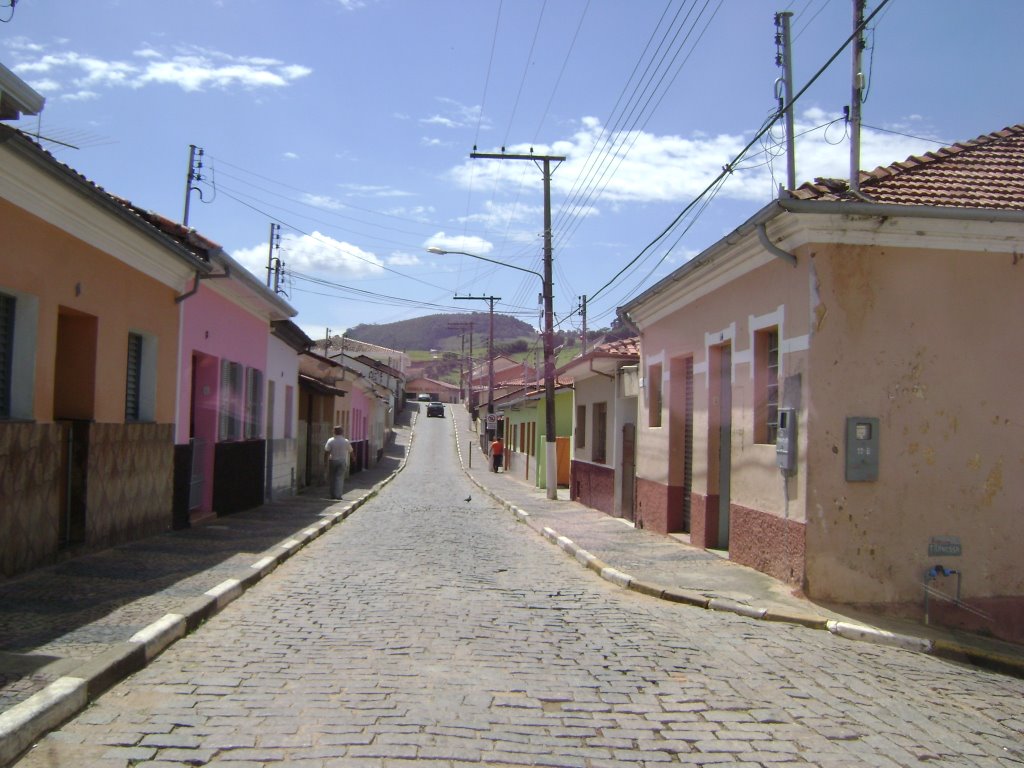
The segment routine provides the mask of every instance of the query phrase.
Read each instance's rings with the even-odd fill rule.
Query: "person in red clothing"
[[[499,436],[490,444],[491,468],[491,472],[498,472],[502,466],[503,460],[503,441]]]

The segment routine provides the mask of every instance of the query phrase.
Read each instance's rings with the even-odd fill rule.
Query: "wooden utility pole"
[[[473,151],[469,157],[476,159],[528,160],[540,165],[543,173],[544,205],[544,260],[543,283],[544,313],[544,366],[545,386],[546,494],[548,499],[557,499],[557,448],[556,437],[553,326],[552,234],[551,229],[551,208],[550,193],[551,163],[564,161],[566,156],[545,156],[530,154],[481,153]]]

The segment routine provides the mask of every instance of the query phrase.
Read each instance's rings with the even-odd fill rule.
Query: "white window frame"
[[[14,323],[9,386],[10,390],[9,412],[5,420],[32,420],[34,415],[35,378],[39,311],[39,299],[30,294],[0,286],[0,292],[15,300]]]

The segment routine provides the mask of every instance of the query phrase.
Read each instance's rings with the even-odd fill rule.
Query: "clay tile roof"
[[[861,171],[859,177],[862,192],[876,202],[885,204],[920,205],[1024,211],[1024,124],[1019,124],[963,142],[867,172]],[[792,191],[795,199],[833,201],[853,200],[847,180],[819,178]]]
[[[629,338],[609,342],[599,345],[594,348],[594,352],[600,356],[609,357],[638,358],[640,353],[639,346],[639,337],[631,337]]]

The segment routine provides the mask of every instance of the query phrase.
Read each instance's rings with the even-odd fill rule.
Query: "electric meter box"
[[[796,462],[797,440],[797,408],[784,408],[778,409],[778,416],[776,442],[776,460],[778,468],[785,474],[795,473],[797,466]]]
[[[879,473],[879,419],[872,417],[848,417],[846,421],[846,457],[845,478],[847,482],[870,482],[877,481]]]

